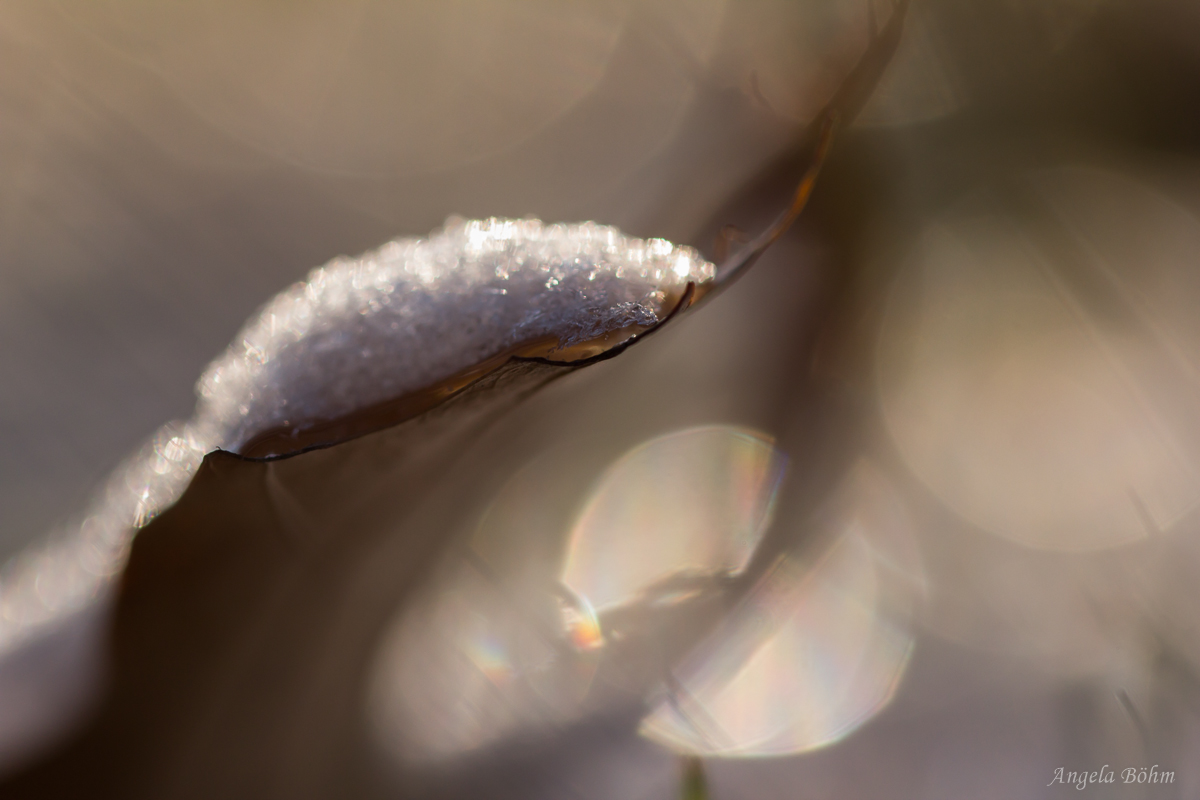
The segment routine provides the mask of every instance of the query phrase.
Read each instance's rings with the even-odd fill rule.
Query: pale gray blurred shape
[[[970,527],[950,514],[925,509],[921,526],[921,548],[933,591],[923,619],[928,631],[985,653],[1002,654],[1031,668],[1066,680],[1091,679],[1127,668],[1144,677],[1152,671],[1155,656],[1154,631],[1147,623],[1143,584],[1161,551],[1160,545],[1145,540],[1116,550],[1085,554],[1050,553],[1027,548]]]
[[[1161,214],[1161,204],[1083,170],[1027,178],[1071,211],[1062,233],[1052,211],[1019,200],[1015,212],[1005,205],[1006,196],[964,204],[930,226],[893,295],[880,337],[878,376],[881,402],[891,435],[911,468],[950,507],[984,529],[1034,547],[1079,551],[1114,546],[1167,530],[1193,508],[1200,493],[1196,465],[1197,423],[1186,413],[1198,397],[1194,361],[1181,356],[1178,344],[1187,333],[1159,329],[1180,326],[1152,305],[1181,295],[1200,300],[1199,288],[1176,284],[1195,270],[1185,241],[1200,241],[1200,223],[1182,211]],[[1072,193],[1089,195],[1092,204],[1071,202]],[[1114,221],[1112,208],[1123,205],[1130,209]]]

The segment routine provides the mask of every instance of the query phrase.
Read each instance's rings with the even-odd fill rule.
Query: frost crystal
[[[236,449],[257,432],[304,421],[339,418],[361,408],[423,388],[522,343],[551,335],[564,347],[628,325],[652,325],[662,317],[664,300],[688,283],[711,279],[714,269],[693,250],[656,239],[647,241],[626,237],[614,228],[592,224],[546,225],[536,220],[451,221],[428,239],[399,239],[356,259],[336,259],[272,300],[241,332],[228,351],[207,370],[199,384],[198,419],[214,427],[221,447]]]

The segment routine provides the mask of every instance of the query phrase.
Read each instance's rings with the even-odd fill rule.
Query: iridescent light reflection
[[[785,461],[767,436],[732,426],[710,426],[675,432],[643,443],[612,464],[592,491],[563,492],[574,481],[562,474],[552,483],[536,468],[519,471],[496,496],[457,564],[437,580],[433,598],[408,610],[393,629],[377,659],[368,706],[382,744],[404,762],[439,762],[509,740],[543,736],[616,703],[635,704],[662,679],[661,664],[688,650],[710,630],[724,607],[725,579],[744,569],[768,524]],[[582,510],[571,515],[572,498]]]
[[[920,572],[904,528],[903,513],[876,471],[864,466],[852,474],[843,492],[833,524],[837,538],[815,564],[804,564],[794,557],[782,557],[730,619],[675,670],[652,714],[644,721],[642,734],[673,749],[689,753],[733,757],[771,756],[805,752],[840,740],[880,711],[891,700],[912,651],[913,640],[906,626],[920,582]]]
[[[523,593],[503,584],[482,564],[470,558],[443,582],[444,588],[428,603],[410,611],[388,639],[375,668],[368,706],[382,745],[406,762],[436,762],[515,737],[543,734],[577,717],[595,671],[599,629],[594,614],[568,597]]]
[[[541,580],[523,569],[516,555],[486,560],[478,532],[470,551],[442,581],[432,602],[409,610],[378,663],[370,707],[385,746],[404,761],[439,761],[503,742],[541,738],[618,705],[650,703],[642,734],[683,752],[740,757],[798,753],[829,744],[850,733],[889,703],[913,648],[908,628],[925,583],[904,510],[887,480],[867,462],[853,468],[805,540],[831,542],[813,561],[784,555],[745,593],[738,581],[766,529],[784,461],[765,436],[733,427],[703,427],[655,438],[617,460],[589,495],[573,529],[562,581]],[[484,519],[494,521],[513,487],[507,486]],[[542,526],[537,509],[530,509],[530,525]],[[539,548],[511,537],[517,550]]]
[[[770,438],[755,432],[726,425],[694,428],[658,437],[635,448],[610,467],[585,505],[573,532],[561,581],[602,613],[606,607],[632,600],[649,587],[672,575],[734,573],[744,568],[770,521],[775,495],[784,472],[785,460]]]

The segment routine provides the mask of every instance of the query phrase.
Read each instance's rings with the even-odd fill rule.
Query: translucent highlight
[[[564,600],[561,605],[563,627],[572,646],[578,651],[582,652],[598,650],[604,645],[604,637],[599,620],[594,610],[586,600],[564,591]]]
[[[769,437],[745,429],[712,425],[664,435],[638,446],[609,468],[585,505],[574,528],[561,581],[584,598],[602,614],[606,607],[631,600],[644,590],[670,575],[736,573],[745,566],[769,523],[777,490],[786,462]]]
[[[728,757],[761,757],[799,753],[831,744],[851,733],[886,706],[895,692],[914,644],[906,625],[919,579],[903,536],[903,522],[889,493],[874,471],[862,467],[850,477],[836,523],[838,538],[815,564],[805,565],[792,555],[781,558],[724,625],[676,668],[641,731],[646,737],[683,753]],[[898,575],[895,567],[907,563]]]

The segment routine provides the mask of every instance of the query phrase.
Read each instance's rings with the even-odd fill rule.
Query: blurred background
[[[437,529],[396,532],[446,541],[417,590],[389,613],[346,713],[355,744],[309,729],[303,741],[238,755],[193,735],[188,750],[131,750],[118,765],[125,796],[222,795],[253,785],[261,796],[679,797],[682,755],[702,755],[712,798],[1036,798],[1075,793],[1054,772],[1116,770],[1116,783],[1086,786],[1091,797],[1186,798],[1200,795],[1200,516],[1200,269],[1200,7],[1183,0],[912,0],[900,49],[858,122],[840,135],[806,218],[733,290],[627,354],[559,381],[473,442],[435,499]],[[703,248],[725,221],[753,230],[796,181],[798,134],[843,81],[891,10],[866,0],[529,0],[525,2],[2,2],[0,28],[0,553],[6,560],[78,512],[108,472],[162,423],[191,413],[194,380],[259,304],[327,259],[437,228],[449,214],[597,221]],[[570,658],[543,642],[527,600],[550,584]],[[3,768],[18,781],[24,769],[55,770],[53,741],[14,746]],[[1171,784],[1123,784],[1123,768],[1173,771]]]

